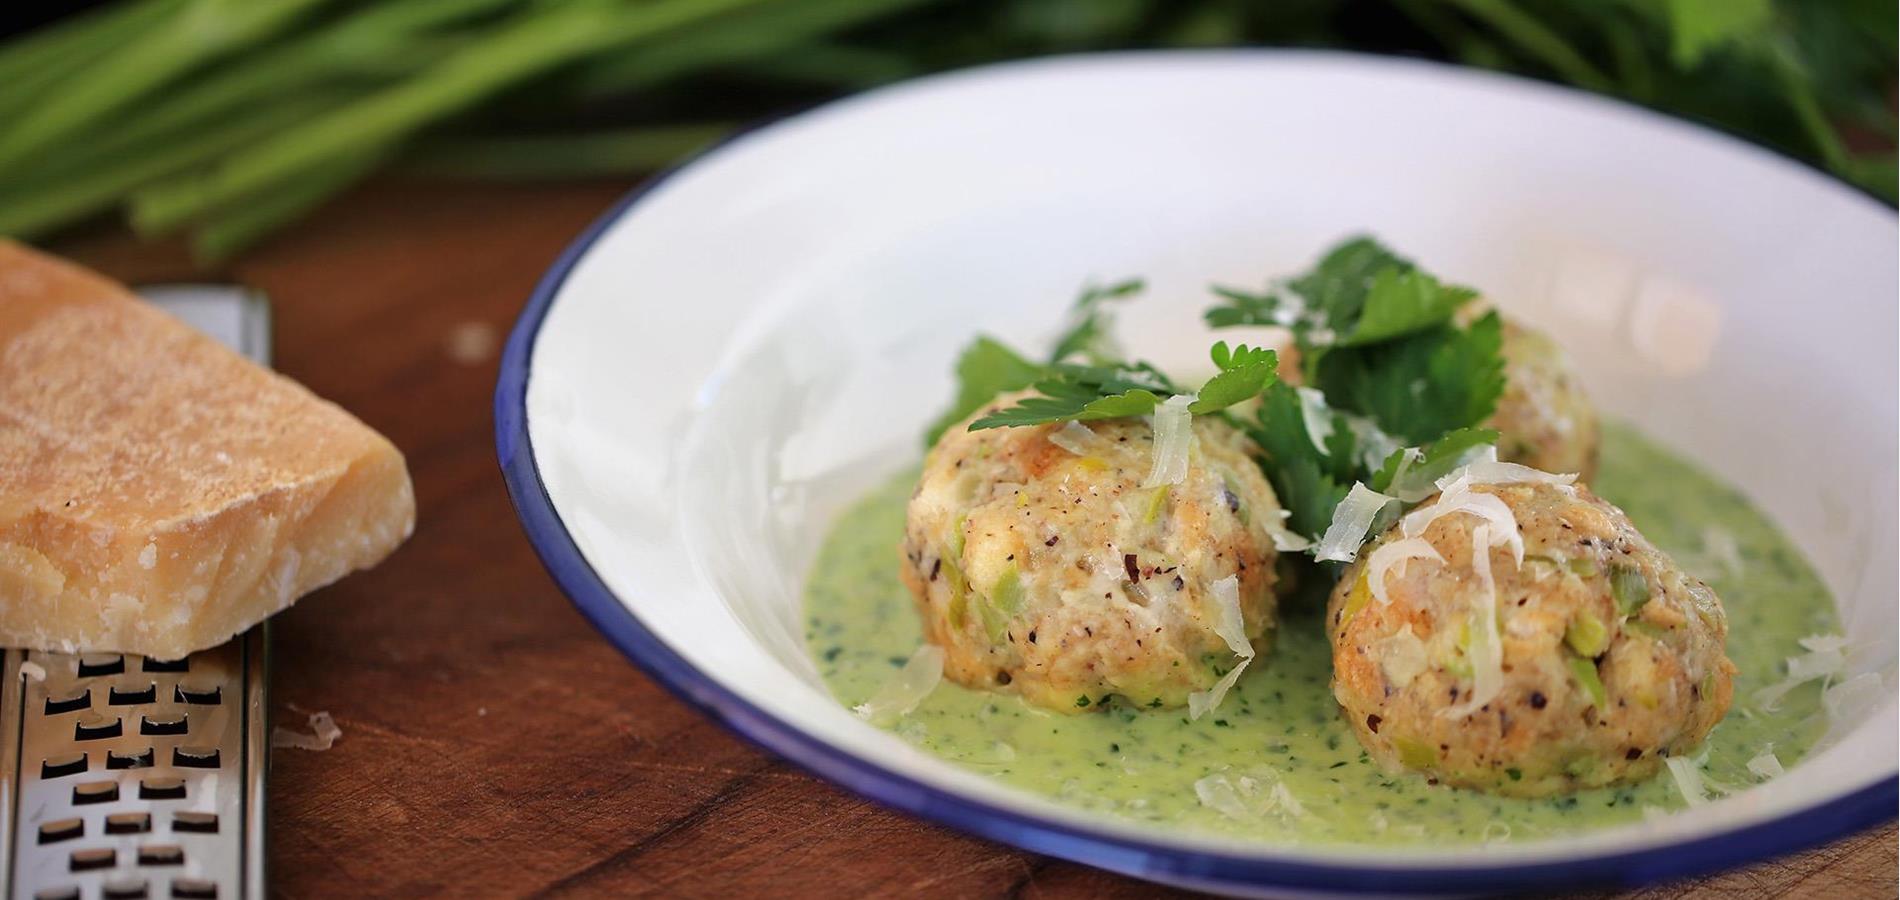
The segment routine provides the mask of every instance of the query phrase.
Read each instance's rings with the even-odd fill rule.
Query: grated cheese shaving
[[[1294,532],[1285,526],[1285,522],[1291,515],[1290,511],[1282,509],[1262,523],[1264,528],[1273,542],[1276,550],[1282,552],[1298,552],[1310,549],[1313,545],[1311,540]]]
[[[1441,490],[1462,479],[1469,484],[1501,484],[1538,483],[1566,486],[1572,485],[1578,477],[1577,473],[1554,474],[1516,463],[1498,461],[1495,445],[1483,445],[1475,458],[1438,480],[1437,485]]]
[[[1252,660],[1251,656],[1240,660],[1237,665],[1218,681],[1208,692],[1190,692],[1188,699],[1190,721],[1196,720],[1219,706],[1226,694],[1234,685]]]
[[[1439,715],[1460,718],[1466,717],[1494,699],[1501,690],[1503,683],[1501,637],[1497,626],[1496,587],[1490,565],[1490,524],[1482,523],[1473,528],[1471,566],[1478,579],[1479,589],[1474,611],[1475,625],[1468,656],[1473,670],[1473,685],[1464,703],[1440,711]]]
[[[19,665],[19,673],[24,678],[36,682],[43,682],[47,676],[45,669],[36,662],[24,661]]]
[[[1241,799],[1238,790],[1225,774],[1216,773],[1194,781],[1195,793],[1201,804],[1237,821],[1250,821],[1254,816]]]
[[[1667,757],[1664,761],[1679,792],[1690,807],[1699,807],[1708,802],[1707,790],[1700,770],[1693,761],[1685,757]]]
[[[1314,388],[1302,386],[1295,389],[1301,404],[1301,413],[1304,427],[1314,447],[1323,455],[1329,454],[1327,443],[1333,434],[1334,426],[1331,411],[1322,392]]]
[[[1880,676],[1872,672],[1866,672],[1825,689],[1822,696],[1823,704],[1831,720],[1841,722],[1857,721],[1876,706],[1882,698],[1888,694],[1882,683]]]
[[[1048,435],[1049,442],[1079,457],[1089,456],[1099,441],[1098,436],[1086,425],[1080,422],[1071,420]]]
[[[1307,815],[1304,806],[1285,784],[1279,772],[1267,766],[1255,766],[1248,773],[1231,778],[1226,770],[1208,775],[1194,782],[1195,793],[1202,805],[1236,821],[1256,822],[1269,815],[1285,818],[1299,818]]]
[[[860,717],[875,724],[886,724],[910,712],[932,692],[941,681],[945,654],[941,647],[927,643],[917,649],[903,667],[868,700],[853,709]]]
[[[1166,484],[1180,484],[1185,480],[1191,451],[1195,438],[1191,422],[1192,416],[1188,408],[1197,398],[1193,395],[1176,395],[1170,397],[1156,408],[1153,417],[1154,443],[1152,469],[1142,484],[1142,488],[1154,488]]]
[[[1350,562],[1356,557],[1376,519],[1396,499],[1370,489],[1361,483],[1355,483],[1345,498],[1336,506],[1332,520],[1315,549],[1315,558],[1321,561]]]
[[[1781,681],[1758,690],[1752,697],[1753,703],[1763,711],[1774,711],[1783,697],[1794,688],[1811,681],[1838,675],[1847,664],[1844,650],[1848,642],[1842,636],[1812,635],[1800,639],[1801,646],[1811,652],[1800,656],[1788,657],[1785,662],[1788,676]]]
[[[1413,559],[1429,559],[1444,565],[1444,559],[1430,543],[1421,538],[1405,538],[1389,542],[1378,548],[1368,557],[1366,575],[1372,596],[1382,604],[1390,604],[1390,599],[1384,582],[1389,574],[1403,575],[1409,561]]]
[[[1770,748],[1746,763],[1746,768],[1760,779],[1765,780],[1779,777],[1785,774],[1785,770]]]
[[[1440,518],[1459,513],[1467,513],[1489,523],[1489,540],[1492,547],[1504,546],[1511,550],[1515,563],[1521,567],[1524,554],[1523,544],[1514,515],[1502,499],[1492,494],[1470,492],[1468,476],[1462,476],[1447,485],[1434,503],[1420,507],[1407,514],[1402,521],[1402,533],[1407,537],[1420,537]]]
[[[1239,588],[1237,575],[1230,575],[1211,583],[1209,596],[1213,602],[1214,630],[1234,653],[1243,658],[1251,658],[1256,654],[1246,634],[1243,615],[1239,603]]]
[[[273,729],[271,743],[274,748],[283,747],[321,752],[331,749],[342,732],[327,711],[320,711],[308,716],[308,723],[314,734],[307,734],[280,725]]]

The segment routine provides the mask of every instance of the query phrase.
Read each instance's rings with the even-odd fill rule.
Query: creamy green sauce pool
[[[1193,723],[1183,711],[1143,712],[1122,708],[1075,716],[1040,711],[1006,695],[968,690],[946,681],[891,729],[916,746],[1006,783],[1094,812],[1171,827],[1276,842],[1433,842],[1531,839],[1642,819],[1646,811],[1679,809],[1685,804],[1666,772],[1643,784],[1525,801],[1429,784],[1421,775],[1385,773],[1369,760],[1342,721],[1328,688],[1330,651],[1313,602],[1285,606],[1274,644],[1215,712]],[[1734,706],[1707,742],[1706,776],[1720,785],[1741,786],[1757,781],[1744,764],[1770,746],[1785,766],[1792,766],[1826,727],[1816,683],[1796,688],[1772,714],[1756,711],[1749,700],[1756,690],[1782,679],[1781,660],[1800,653],[1799,637],[1839,631],[1831,597],[1796,549],[1737,492],[1625,428],[1608,427],[1595,491],[1623,508],[1646,536],[1717,590],[1729,613],[1728,654],[1737,666]],[[922,639],[916,612],[898,576],[898,546],[915,472],[907,472],[865,498],[842,517],[820,551],[807,592],[807,639],[820,671],[837,698],[848,706],[864,702],[900,668]],[[1196,781],[1226,775],[1197,793]]]

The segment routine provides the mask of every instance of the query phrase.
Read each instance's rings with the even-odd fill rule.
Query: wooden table
[[[375,182],[219,273],[268,292],[275,301],[276,366],[389,435],[406,454],[416,483],[420,519],[413,538],[384,565],[308,597],[275,621],[272,694],[277,722],[300,725],[308,712],[329,711],[344,733],[329,752],[276,750],[270,784],[272,893],[282,896],[703,895],[1151,896],[1162,892],[1149,885],[978,840],[873,806],[755,749],[684,706],[628,663],[584,622],[544,573],[517,524],[497,473],[490,404],[500,343],[539,275],[571,238],[628,186],[623,183],[512,187]],[[1892,824],[1805,854],[1703,880],[1648,889],[1648,897],[1895,896],[1896,842]],[[203,278],[176,245],[137,245],[115,230],[58,241],[54,248],[128,282]]]

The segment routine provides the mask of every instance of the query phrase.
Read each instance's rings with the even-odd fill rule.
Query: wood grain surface
[[[276,750],[270,782],[270,879],[276,896],[924,896],[1145,897],[1165,894],[1154,886],[978,840],[868,804],[748,745],[674,699],[597,636],[546,576],[518,526],[500,481],[492,441],[491,399],[500,343],[540,274],[569,240],[629,186],[624,183],[515,187],[374,182],[212,275],[263,289],[274,299],[276,366],[388,434],[406,454],[416,482],[420,518],[413,539],[382,566],[306,598],[275,621],[272,697],[277,722],[299,726],[310,711],[330,711],[344,734],[329,752]],[[1897,840],[1890,824],[1807,853],[1693,881],[1649,887],[1629,896],[1658,898],[1895,897]],[[130,282],[206,278],[176,245],[138,245],[116,229],[103,229],[57,241],[52,248]]]

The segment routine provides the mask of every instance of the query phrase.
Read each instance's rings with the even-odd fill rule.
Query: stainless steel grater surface
[[[226,644],[172,663],[119,654],[69,654],[5,649],[0,709],[0,792],[7,814],[0,818],[0,881],[15,900],[154,898],[254,898],[263,896],[264,787],[267,764],[267,623]],[[260,362],[268,362],[269,311],[261,296],[226,285],[177,285],[141,291],[184,320]]]

